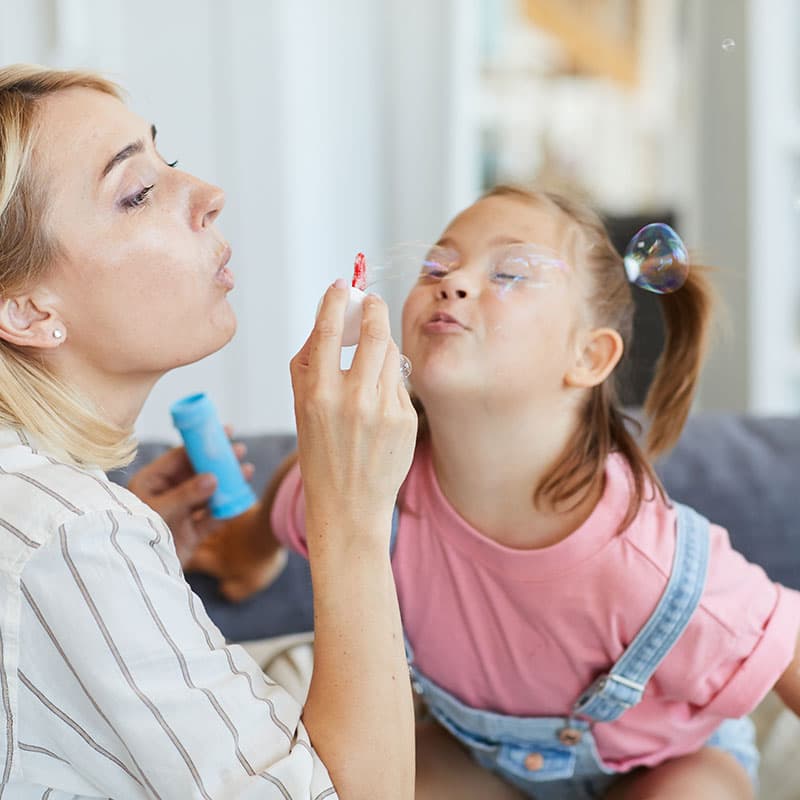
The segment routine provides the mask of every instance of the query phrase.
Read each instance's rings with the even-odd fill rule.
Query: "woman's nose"
[[[224,207],[225,201],[225,192],[220,188],[199,180],[194,192],[193,215],[193,227],[200,229],[212,225]]]

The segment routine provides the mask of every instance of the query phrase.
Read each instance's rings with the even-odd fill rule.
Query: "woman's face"
[[[60,245],[57,258],[44,282],[66,334],[57,354],[100,376],[153,379],[174,367],[191,362],[219,349],[232,337],[237,322],[226,297],[233,285],[232,274],[224,267],[231,251],[214,223],[224,204],[223,191],[167,164],[156,149],[154,128],[113,97],[92,89],[74,88],[49,96],[40,106],[40,131],[34,152],[34,168],[45,190],[48,234]]]

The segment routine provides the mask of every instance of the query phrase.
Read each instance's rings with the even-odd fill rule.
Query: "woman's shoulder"
[[[101,470],[75,465],[42,449],[23,432],[13,432],[13,440],[9,436],[9,430],[0,430],[0,526],[12,537],[24,544],[40,546],[50,541],[62,526],[71,530],[80,528],[98,515],[117,513],[136,520],[145,527],[157,524],[161,521],[154,512],[126,489],[110,481]]]

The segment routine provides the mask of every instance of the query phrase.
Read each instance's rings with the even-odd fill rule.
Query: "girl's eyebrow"
[[[514,237],[500,235],[490,240],[489,245],[491,246],[503,244],[525,244],[526,242],[518,238]]]
[[[143,140],[139,139],[125,147],[112,157],[106,165],[101,173],[100,180],[103,180],[114,168],[127,159],[144,151],[145,145]],[[157,132],[155,124],[151,125],[151,134],[153,143],[155,143]]]
[[[527,242],[516,237],[505,235],[498,235],[489,241],[487,245],[491,246],[513,244],[525,244]],[[452,249],[457,249],[455,242],[449,237],[445,237],[436,242],[436,246],[454,248]]]

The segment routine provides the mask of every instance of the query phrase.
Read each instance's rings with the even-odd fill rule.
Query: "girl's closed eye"
[[[510,285],[531,279],[531,271],[529,263],[525,259],[511,256],[507,256],[501,259],[499,263],[493,265],[491,272],[491,279],[493,282]]]
[[[458,256],[452,251],[437,247],[433,247],[424,258],[422,264],[420,271],[420,277],[430,279],[441,279],[445,277],[451,272],[458,267]]]
[[[506,288],[513,286],[543,287],[549,284],[552,280],[556,271],[562,270],[566,267],[560,260],[542,252],[535,246],[522,245],[505,249],[491,259],[490,279],[494,283]]]

